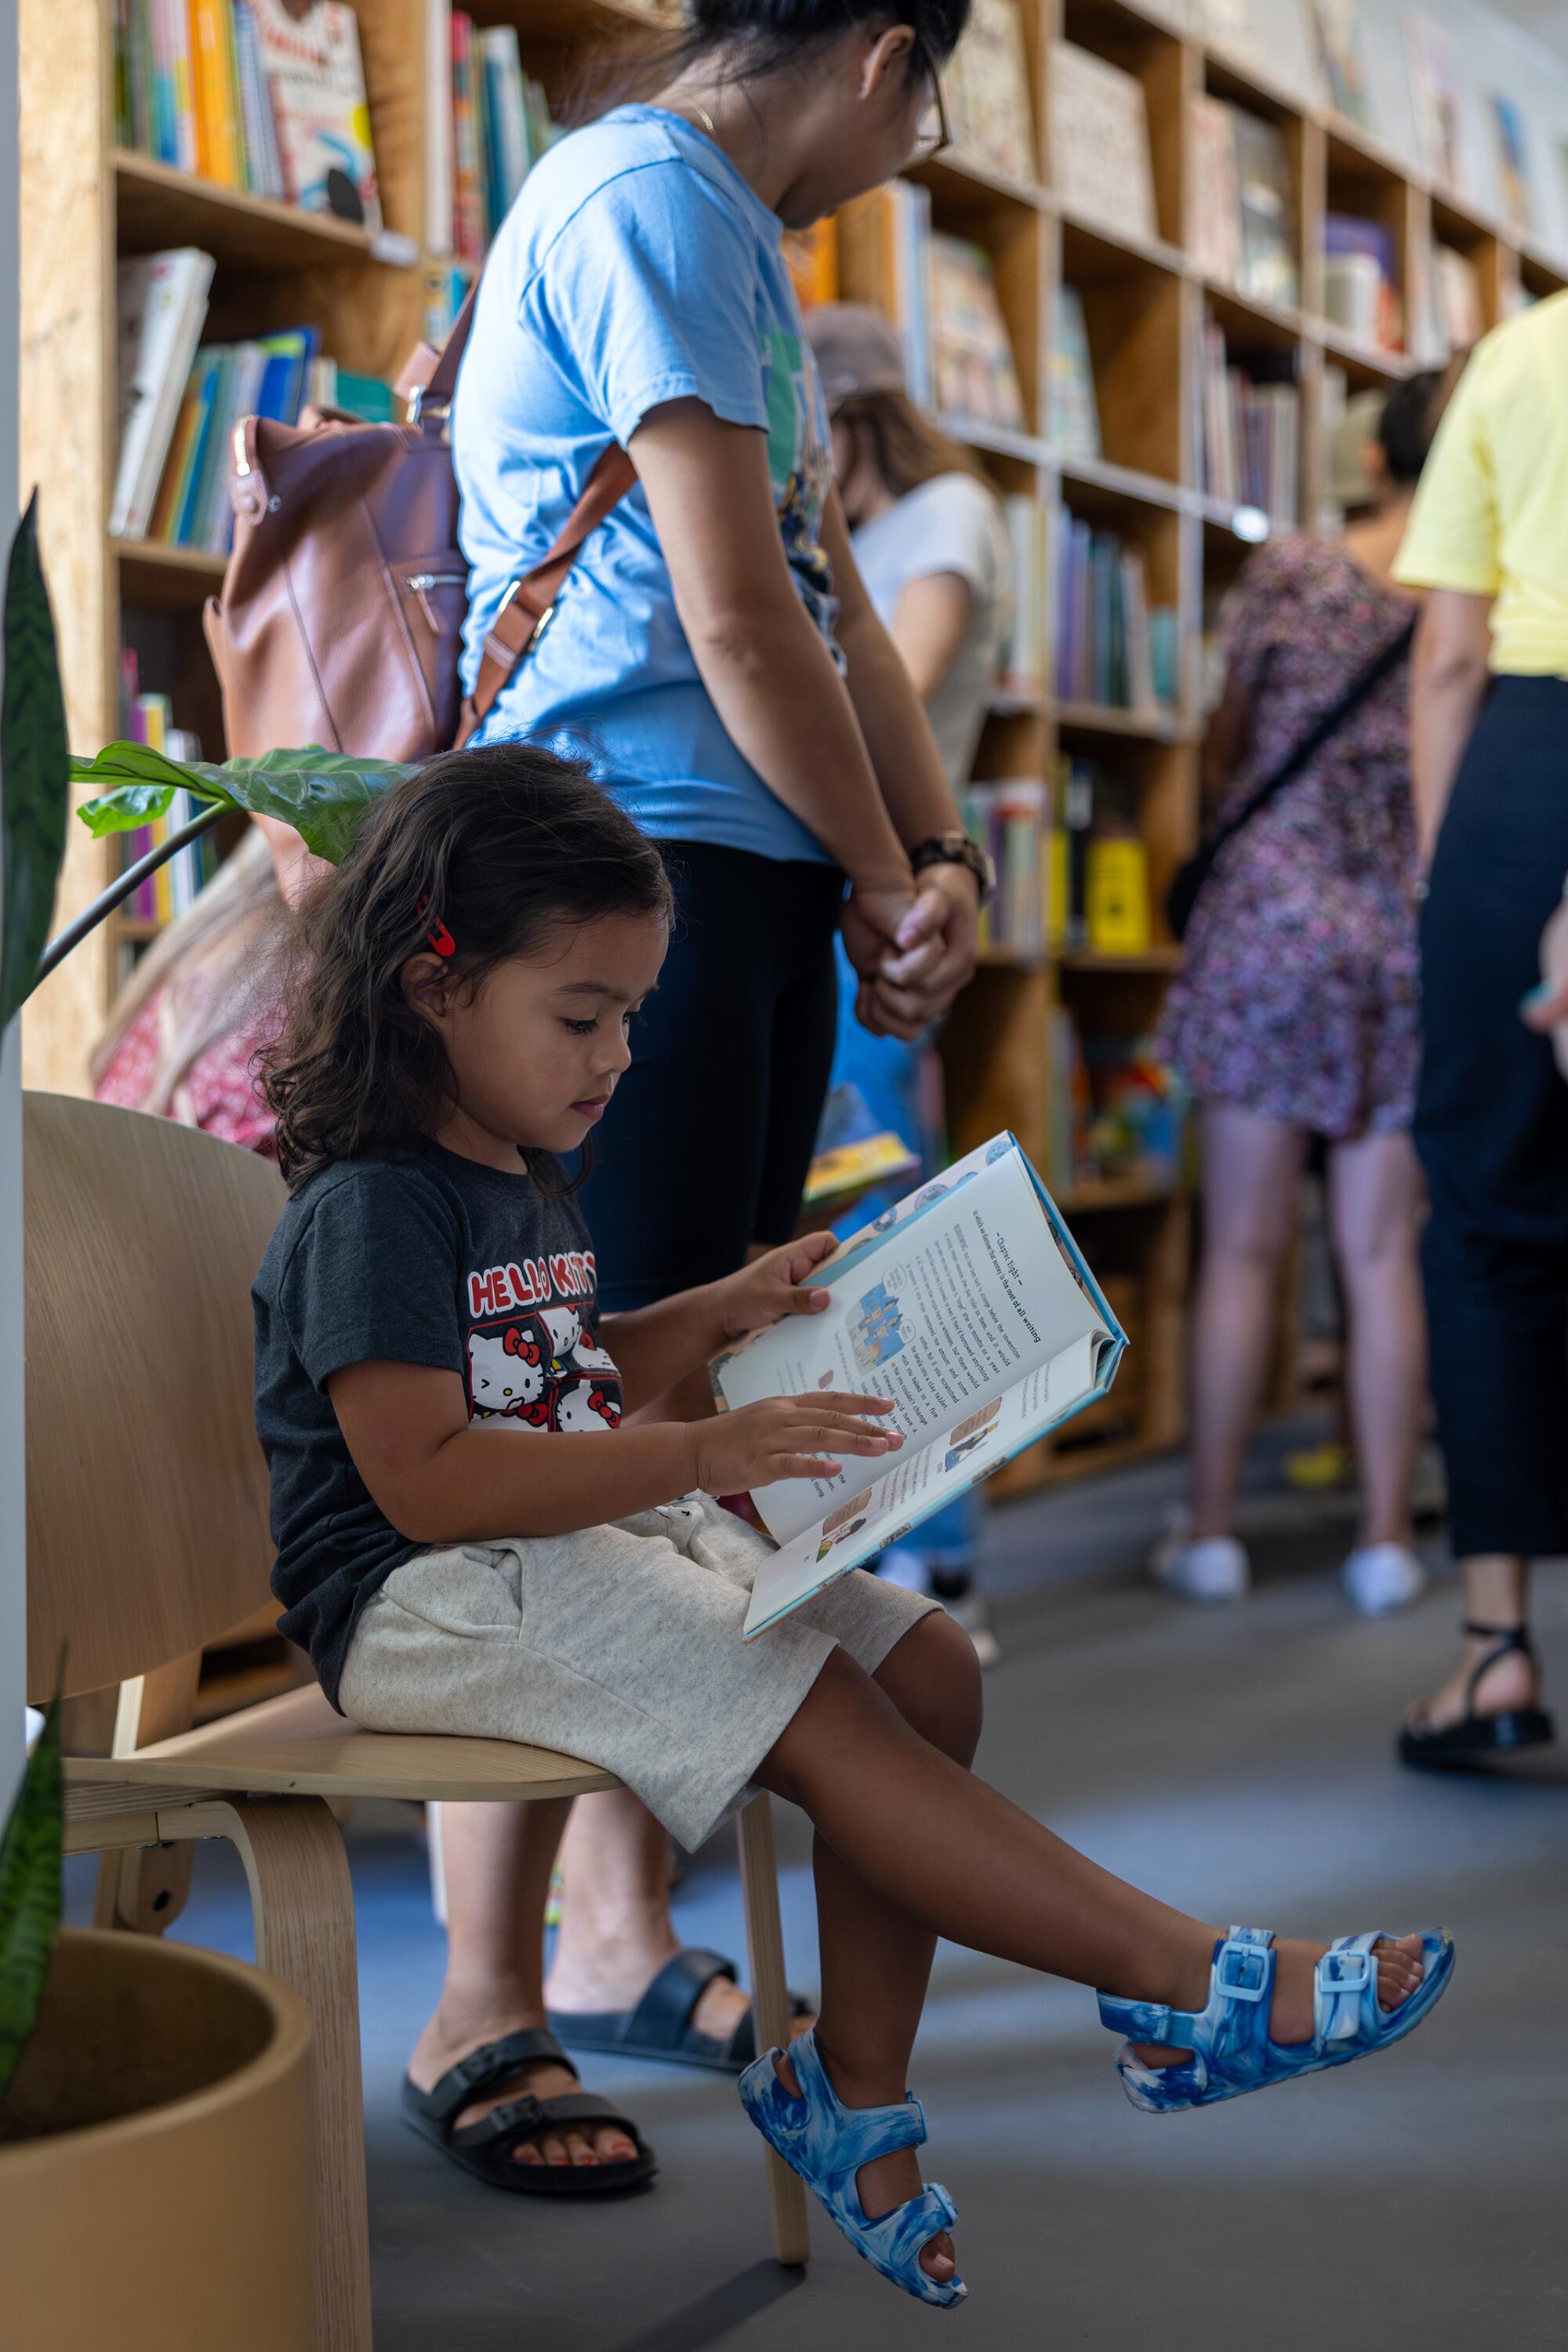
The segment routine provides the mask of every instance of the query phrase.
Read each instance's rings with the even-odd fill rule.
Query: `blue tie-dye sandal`
[[[1377,1998],[1377,1964],[1373,1948],[1386,1930],[1338,1938],[1317,1963],[1312,2039],[1300,2043],[1275,2044],[1267,2030],[1277,1964],[1272,1930],[1234,1927],[1214,1950],[1209,1999],[1204,2010],[1194,2013],[1100,1993],[1101,2022],[1128,2037],[1115,2062],[1128,2096],[1143,2113],[1163,2114],[1209,2105],[1300,2075],[1340,2065],[1390,2046],[1412,2032],[1433,2009],[1449,1981],[1456,1955],[1447,1929],[1422,1932],[1424,1979],[1408,1998],[1392,2011],[1380,2010]],[[1191,2060],[1163,2069],[1148,2067],[1133,2054],[1132,2044],[1163,2044],[1193,2051]]]
[[[773,2148],[814,2191],[835,2223],[865,2259],[889,2281],[927,2303],[945,2306],[963,2301],[968,2290],[957,2276],[945,2284],[932,2280],[920,2266],[919,2254],[933,2236],[956,2225],[956,2210],[946,2189],[932,2183],[879,2220],[866,2218],[856,2180],[860,2166],[897,2149],[922,2145],[928,2135],[923,2106],[911,2093],[902,2105],[853,2110],[841,2105],[826,2074],[811,2030],[791,2043],[788,2059],[803,2095],[794,2098],[776,2074],[777,2047],[754,2060],[740,2076],[740,2095],[748,2115]]]

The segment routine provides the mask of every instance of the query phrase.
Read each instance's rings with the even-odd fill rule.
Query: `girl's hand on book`
[[[773,1397],[688,1427],[695,1461],[695,1486],[710,1495],[736,1494],[794,1477],[828,1478],[837,1475],[847,1456],[882,1456],[897,1451],[903,1444],[902,1434],[878,1422],[893,1409],[891,1398],[820,1391],[797,1397]]]
[[[734,1275],[710,1286],[721,1340],[727,1345],[790,1314],[819,1314],[830,1302],[826,1289],[807,1287],[812,1272],[837,1249],[837,1236],[827,1232],[807,1234],[756,1258]]]

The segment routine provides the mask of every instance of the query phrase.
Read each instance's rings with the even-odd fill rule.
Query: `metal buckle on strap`
[[[1262,2001],[1268,1989],[1268,1948],[1227,1938],[1220,1947],[1214,1965],[1217,1990],[1231,1999],[1247,2003]]]
[[[531,633],[524,650],[525,655],[532,652],[555,613],[556,605],[552,600],[541,615]]]
[[[1375,1965],[1373,1955],[1366,1951],[1331,1950],[1323,1955],[1317,1965],[1318,1979],[1325,1992],[1334,1995],[1363,1993],[1375,1985]]]

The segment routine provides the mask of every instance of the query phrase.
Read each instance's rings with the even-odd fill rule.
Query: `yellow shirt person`
[[[1568,290],[1551,296],[1492,331],[1478,344],[1444,417],[1417,490],[1410,523],[1394,574],[1405,585],[1491,598],[1489,667],[1497,674],[1568,678]]]

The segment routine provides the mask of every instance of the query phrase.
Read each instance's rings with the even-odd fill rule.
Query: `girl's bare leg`
[[[1213,1945],[1225,1931],[1168,1907],[1094,1864],[926,1739],[905,1719],[894,1696],[836,1649],[795,1718],[753,1776],[760,1784],[800,1805],[846,1868],[910,1924],[972,1948],[1121,1995],[1192,2010],[1205,2005]],[[887,1999],[887,1987],[853,1949],[858,1916],[840,1912],[829,1931],[844,1950],[825,1960],[825,1987],[860,1976],[864,2000],[836,2011],[825,1989],[827,2073],[847,2105],[880,2104],[902,2096],[903,2080],[884,2078],[874,2099],[838,2079],[865,2071],[858,2035],[867,2034],[879,2069],[888,2063],[887,2039],[869,2012]],[[1313,1969],[1324,1944],[1280,1940],[1269,2026],[1274,2039],[1289,2044],[1312,2032]],[[916,1712],[945,1704],[951,1645],[926,1637],[927,1619],[898,1645],[900,1697]],[[1419,1943],[1412,1938],[1380,1947],[1379,1997],[1392,2009],[1420,1981]],[[930,1968],[929,1940],[908,1946],[902,1967],[890,1922],[875,1965],[889,1968],[900,2020],[911,1985]],[[1164,2047],[1148,2054],[1158,2064],[1181,2054]],[[784,2063],[785,2087],[798,2089]]]
[[[1411,1544],[1410,1497],[1426,1382],[1426,1318],[1416,1253],[1416,1216],[1422,1194],[1421,1171],[1407,1133],[1370,1133],[1333,1147],[1330,1156],[1329,1213],[1346,1304],[1347,1385],[1363,1502],[1359,1543]]]
[[[1198,1538],[1229,1537],[1242,1457],[1259,1407],[1268,1361],[1279,1274],[1297,1221],[1299,1181],[1307,1143],[1303,1129],[1223,1105],[1203,1108],[1203,1244],[1192,1331],[1191,1438],[1193,1535]]]

